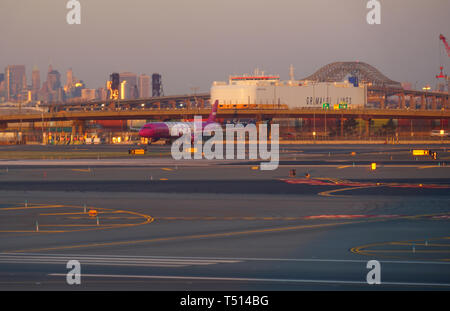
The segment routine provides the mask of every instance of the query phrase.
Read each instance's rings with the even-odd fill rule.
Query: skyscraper
[[[5,87],[4,74],[2,73],[0,73],[0,100],[5,97]]]
[[[35,67],[34,65],[32,72],[32,81],[31,96],[33,100],[36,100],[38,98],[38,94],[40,87],[40,72],[36,65]]]
[[[33,67],[32,76],[32,90],[34,91],[38,91],[40,88],[40,73],[39,69],[35,66]]]
[[[50,65],[48,70],[47,79],[43,84],[41,89],[39,93],[39,98],[44,101],[48,102],[55,101],[60,101],[64,100],[64,93],[62,87],[61,88],[60,74],[57,70],[53,70],[52,66]]]
[[[27,86],[27,82],[25,70],[25,65],[10,65],[5,68],[6,92],[6,96],[8,100],[18,99],[18,95],[24,90],[25,90]]]
[[[70,67],[66,74],[66,88],[69,89],[70,89],[74,82],[72,67],[71,69]]]
[[[162,84],[162,79],[160,74],[156,73],[155,72],[152,76],[152,97],[155,97],[164,96],[164,94]]]
[[[151,96],[150,89],[150,76],[143,74],[142,73],[139,77],[139,87],[138,85],[139,93],[139,97],[142,98],[148,98]]]
[[[120,90],[121,93],[120,96],[121,99],[134,99],[138,97],[139,95],[137,83],[137,75],[133,73],[129,72],[122,72],[124,73],[120,73],[120,80],[121,86],[124,81],[126,81],[121,89],[124,91]]]
[[[61,88],[61,83],[60,79],[61,77],[60,73],[56,70],[53,70],[51,66],[49,67],[49,71],[47,75],[47,80],[48,86],[50,90],[55,91]]]

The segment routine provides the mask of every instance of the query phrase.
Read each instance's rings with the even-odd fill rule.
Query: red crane
[[[446,51],[449,57],[450,57],[450,47],[446,40],[445,36],[441,34],[440,33],[439,39],[443,41]],[[444,67],[441,64],[440,68],[440,72],[439,75],[436,76],[437,79],[442,78],[447,79],[447,74],[446,76],[443,72]]]
[[[440,35],[439,39],[442,40],[445,46],[448,56],[450,57],[450,47],[446,40],[447,39],[443,36],[445,35],[440,34]]]

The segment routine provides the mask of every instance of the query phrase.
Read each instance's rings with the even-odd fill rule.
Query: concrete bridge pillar
[[[421,103],[420,108],[421,110],[425,110],[426,108],[426,99],[425,95],[422,95],[421,98]]]
[[[366,137],[370,137],[370,120],[371,122],[370,118],[366,118],[368,119],[364,119],[365,127],[365,133]]]
[[[187,108],[190,109],[191,109],[191,101],[188,99],[186,99],[185,102]]]
[[[84,133],[84,121],[78,120],[74,120],[72,123],[72,135],[80,135]]]
[[[385,96],[383,95],[380,100],[380,109],[384,109],[385,107]]]
[[[409,98],[410,98],[409,101],[409,105],[410,109],[416,109],[415,95],[414,97],[414,95],[410,95]]]
[[[399,101],[400,105],[400,109],[405,109],[405,94],[403,93],[401,94],[400,95]]]
[[[432,96],[432,110],[436,110],[437,108],[437,100],[436,96]]]
[[[204,99],[200,98],[202,99],[199,99],[199,103],[201,108],[205,108],[205,103]]]

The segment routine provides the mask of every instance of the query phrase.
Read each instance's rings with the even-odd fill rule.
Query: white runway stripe
[[[320,258],[267,258],[245,257],[188,257],[142,256],[110,255],[93,255],[71,254],[51,254],[29,253],[14,253],[10,254],[6,253],[0,253],[0,260],[6,256],[16,256],[20,258],[35,256],[42,259],[45,256],[53,258],[64,258],[65,260],[69,260],[78,258],[97,259],[106,260],[104,259],[125,260],[141,261],[150,260],[179,261],[205,262],[224,263],[234,263],[246,261],[258,261],[289,262],[336,263],[367,263],[368,260],[354,259],[342,259]],[[449,261],[397,260],[389,260],[379,259],[379,263],[422,265],[450,265]]]
[[[121,275],[99,274],[82,274],[83,279],[87,277],[102,278],[136,279],[159,279],[182,280],[214,281],[248,282],[259,282],[282,283],[303,283],[326,284],[358,285],[369,285],[365,282],[361,281],[339,280],[323,280],[303,279],[299,279],[255,278],[212,277],[194,276],[175,276],[153,275]],[[446,283],[425,283],[403,282],[383,282],[379,285],[400,286],[436,287],[450,287],[450,284]],[[66,274],[54,273],[47,275],[49,276],[66,277]]]
[[[236,263],[240,261],[234,260],[208,259],[174,258],[163,258],[120,256],[100,256],[60,255],[45,255],[17,254],[0,254],[0,263],[10,263],[53,264],[64,264],[71,260],[78,260],[83,265],[123,266],[141,266],[146,267],[150,266],[165,267],[180,267],[197,265],[199,266],[226,263]]]

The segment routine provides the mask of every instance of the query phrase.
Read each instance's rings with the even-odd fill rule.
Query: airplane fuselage
[[[148,138],[150,142],[151,141],[156,141],[162,139],[170,140],[175,139],[181,136],[184,128],[189,128],[192,134],[194,131],[194,122],[154,122],[145,124],[139,132],[140,137]],[[202,131],[209,122],[203,121],[201,127]],[[170,134],[175,133],[175,136]]]
[[[188,128],[193,138],[196,133],[195,131],[200,132],[199,124],[196,129],[194,126],[194,122],[152,122],[146,124],[140,129],[139,134],[140,136],[148,139],[149,143],[157,141],[161,139],[168,140],[174,140],[182,136],[183,134]],[[210,114],[207,120],[201,122],[201,133],[203,130],[208,124],[215,123],[218,106],[218,103],[217,99],[213,106]]]

